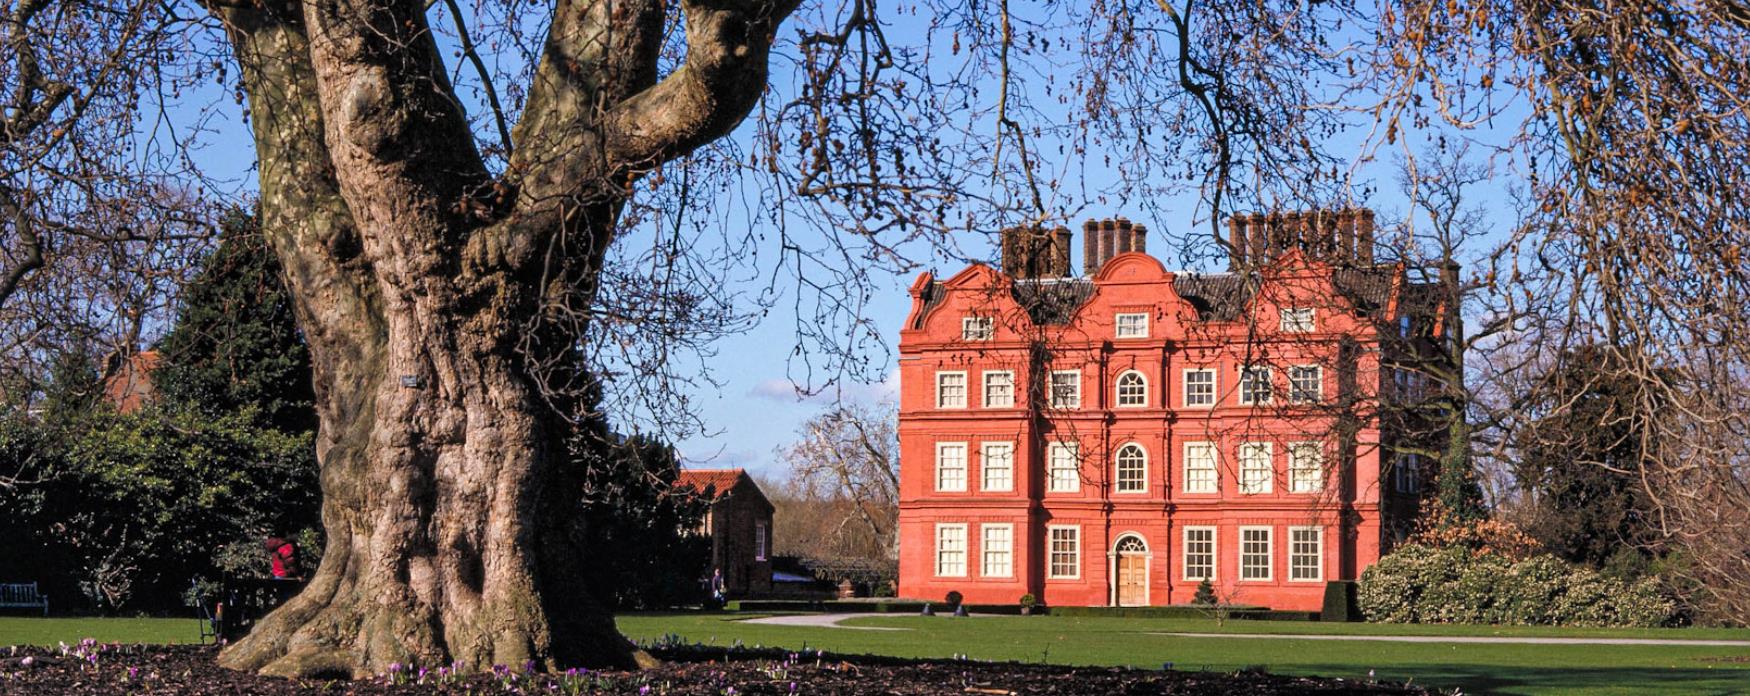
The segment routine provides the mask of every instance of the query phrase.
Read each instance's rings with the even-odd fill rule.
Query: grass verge
[[[71,618],[0,617],[0,646],[19,645],[55,645],[61,642],[72,644],[83,638],[94,638],[102,642],[161,644],[198,643],[200,634],[199,623],[196,619],[75,617]]]
[[[847,625],[903,628],[907,631],[872,631],[748,624],[737,614],[632,614],[619,617],[621,630],[635,639],[653,640],[672,633],[690,641],[727,646],[736,644],[943,659],[961,655],[976,659],[1084,665],[1114,665],[1156,669],[1169,662],[1174,669],[1228,671],[1258,667],[1283,674],[1395,679],[1472,693],[1527,694],[1631,694],[1654,693],[1715,694],[1750,693],[1750,647],[1399,643],[1158,636],[1162,632],[1392,635],[1511,635],[1750,639],[1750,631],[1614,631],[1447,626],[1394,626],[1292,622],[1173,620],[1063,617],[876,617],[850,620]]]

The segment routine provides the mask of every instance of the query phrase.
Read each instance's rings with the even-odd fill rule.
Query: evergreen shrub
[[[1646,580],[1630,584],[1543,553],[1517,562],[1492,552],[1474,552],[1461,546],[1434,548],[1412,544],[1386,556],[1361,575],[1357,598],[1362,615],[1369,621],[1391,623],[1486,623],[1605,627],[1614,626],[1643,627],[1664,625],[1676,614],[1676,604],[1662,594],[1656,581]]]

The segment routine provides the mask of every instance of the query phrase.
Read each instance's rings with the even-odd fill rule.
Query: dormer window
[[[1148,315],[1144,313],[1121,313],[1116,315],[1116,326],[1115,337],[1119,339],[1139,339],[1148,337]]]
[[[1286,308],[1280,310],[1280,328],[1283,333],[1309,333],[1316,330],[1314,310],[1310,308]]]
[[[963,318],[962,335],[963,340],[974,341],[987,341],[994,338],[994,325],[991,317],[985,316],[968,316]]]

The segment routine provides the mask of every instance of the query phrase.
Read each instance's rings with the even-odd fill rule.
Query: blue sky
[[[798,388],[820,387],[823,373],[808,371],[819,364],[798,352],[798,308],[813,300],[772,266],[781,258],[776,236],[763,229],[775,216],[766,211],[750,211],[744,200],[763,200],[742,189],[766,184],[749,180],[717,193],[697,214],[716,215],[725,229],[743,230],[760,239],[749,249],[762,258],[724,276],[724,282],[769,303],[769,312],[746,332],[721,339],[703,365],[721,386],[702,383],[687,395],[703,421],[705,432],[679,433],[677,444],[684,457],[695,466],[737,466],[773,476],[783,473],[776,449],[790,442],[804,420],[842,399],[870,403],[896,397],[898,386],[894,368],[898,332],[911,303],[905,291],[917,274],[872,267],[868,272],[872,294],[857,313],[871,322],[880,341],[860,352],[867,361],[856,373],[816,394],[798,394]],[[1040,167],[1057,185],[1046,189],[1047,207],[1060,212],[1078,235],[1082,219],[1126,216],[1150,226],[1150,250],[1172,269],[1219,270],[1208,247],[1174,247],[1169,241],[1186,238],[1194,225],[1204,225],[1195,194],[1158,181],[1145,184],[1165,193],[1125,191],[1115,197],[1105,195],[1118,179],[1110,151],[1053,148],[1066,140],[1049,134],[1039,142],[1040,153],[1070,152],[1043,157]],[[219,193],[244,198],[254,193],[253,151],[245,125],[227,89],[210,86],[170,109],[175,118],[206,107],[210,133],[191,155],[207,174],[221,183]],[[994,229],[965,232],[943,244],[911,247],[919,268],[952,275],[963,267],[966,259],[995,259]],[[1402,217],[1408,209],[1393,180],[1395,166],[1387,153],[1359,166],[1359,186],[1371,192],[1364,201],[1387,218]],[[968,68],[959,56],[944,49],[945,34],[925,42],[923,18],[905,15],[887,30],[892,43],[929,47],[931,72],[950,76]],[[794,56],[781,50],[773,59],[773,100],[779,100],[797,81]],[[973,122],[940,128],[945,137],[995,127],[987,109],[966,112]],[[1510,221],[1499,182],[1487,185],[1493,220],[1502,227]],[[1365,129],[1336,135],[1326,146],[1333,151],[1356,148]],[[798,236],[797,242],[808,245],[819,232],[805,223],[788,225],[782,234]],[[1421,147],[1439,132],[1405,130],[1402,141]],[[756,123],[751,117],[729,140],[752,143]],[[631,232],[622,244],[630,247],[649,240],[649,225]],[[1036,115],[1048,120],[1061,105],[1033,94],[1042,105]],[[995,91],[990,75],[971,77],[986,98]],[[990,186],[993,196],[1006,187]]]

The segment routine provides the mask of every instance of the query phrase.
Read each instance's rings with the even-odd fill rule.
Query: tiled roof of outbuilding
[[[729,469],[685,469],[679,472],[676,486],[689,487],[701,493],[712,489],[713,497],[720,497],[728,493],[746,473],[742,468],[731,468]]]

